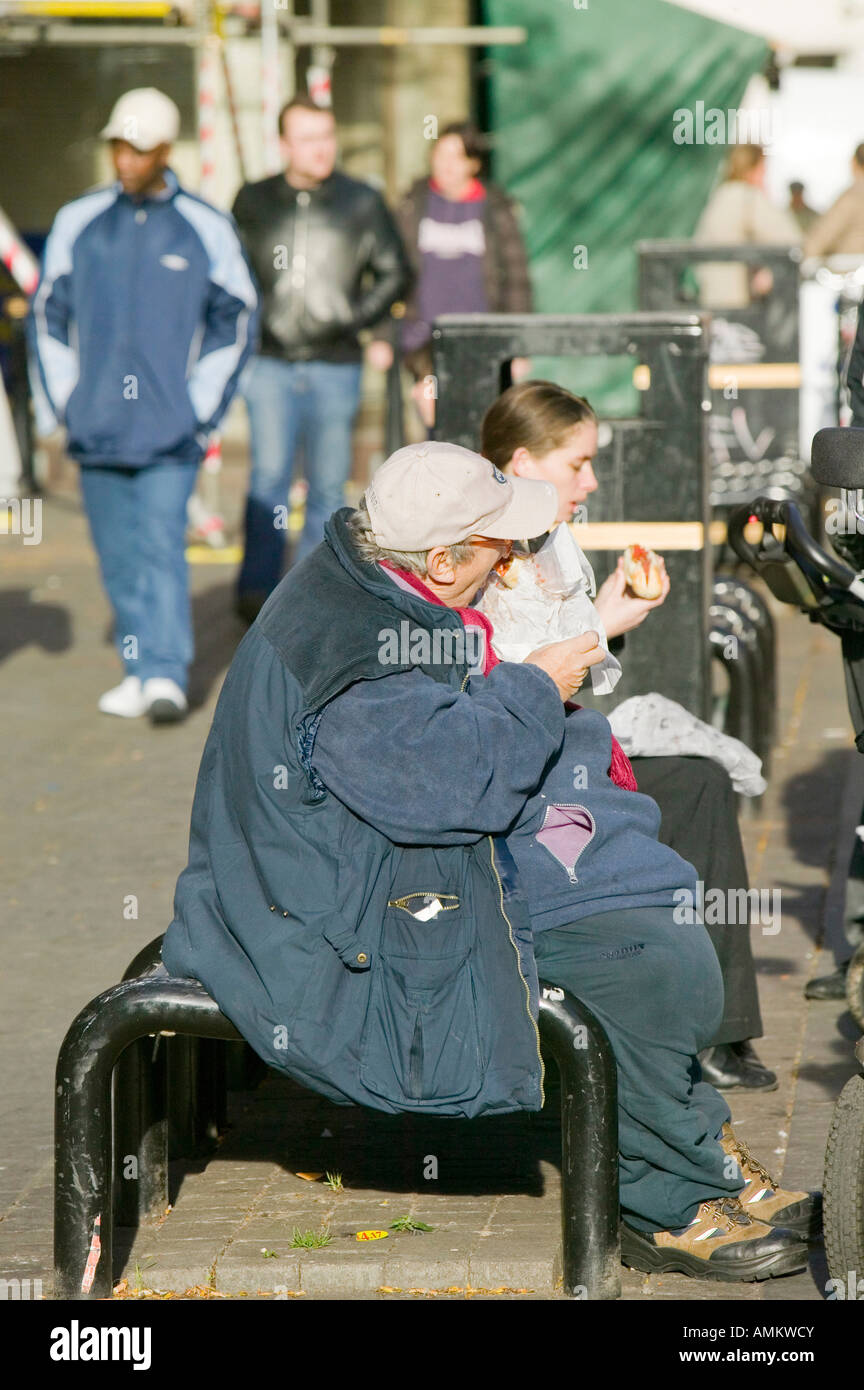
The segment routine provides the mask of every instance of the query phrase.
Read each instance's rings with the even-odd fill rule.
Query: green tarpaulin
[[[698,112],[736,109],[752,74],[762,67],[768,50],[762,40],[659,0],[587,0],[581,9],[571,0],[484,0],[484,19],[491,24],[524,26],[529,38],[523,46],[490,48],[490,112],[494,143],[494,175],[521,204],[538,312],[602,313],[636,309],[636,241],[643,238],[690,237],[728,148],[722,144],[677,144],[672,135],[685,124],[676,111],[693,111],[698,135]],[[587,394],[605,413],[632,413],[631,366],[594,363],[564,366],[535,359],[534,369]]]

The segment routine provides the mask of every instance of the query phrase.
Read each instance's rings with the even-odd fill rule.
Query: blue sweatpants
[[[535,953],[540,978],[568,990],[591,1010],[605,1030],[616,1058],[618,1076],[619,1182],[622,1215],[632,1226],[645,1231],[677,1229],[689,1224],[702,1200],[738,1194],[744,1185],[738,1170],[726,1177],[729,1165],[716,1137],[731,1113],[721,1094],[702,1080],[696,1053],[710,1044],[723,1015],[723,982],[716,954],[704,925],[676,925],[671,906],[612,911],[535,934]]]

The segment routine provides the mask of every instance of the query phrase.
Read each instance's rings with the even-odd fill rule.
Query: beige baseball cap
[[[132,89],[119,98],[112,111],[107,124],[101,132],[101,137],[107,140],[118,139],[125,141],[142,152],[149,152],[162,143],[171,144],[177,139],[180,126],[180,114],[177,106],[170,98],[156,88]]]
[[[400,448],[379,467],[364,494],[376,542],[386,550],[421,551],[437,545],[456,544],[474,534],[497,539],[519,540],[539,536],[554,525],[559,505],[557,490],[551,483],[506,476],[488,460],[460,445],[431,441]]]

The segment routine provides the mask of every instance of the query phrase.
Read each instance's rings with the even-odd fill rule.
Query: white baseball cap
[[[171,144],[177,137],[180,125],[180,114],[177,106],[168,96],[153,87],[131,90],[120,97],[114,106],[107,124],[101,132],[101,137],[107,140],[116,139],[126,141],[141,152],[149,152],[162,143]]]
[[[386,550],[421,551],[437,545],[456,544],[474,534],[497,539],[519,540],[538,536],[553,527],[559,506],[557,490],[551,483],[506,476],[488,460],[464,447],[443,442],[425,442],[400,448],[383,463],[364,492],[376,542]]]

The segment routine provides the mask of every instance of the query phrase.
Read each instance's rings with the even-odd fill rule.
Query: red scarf
[[[478,178],[472,178],[461,198],[453,201],[467,202],[482,201],[486,196],[486,190]],[[442,196],[447,196],[442,193],[440,186],[433,177],[429,177],[428,184],[430,190]]]
[[[483,675],[487,677],[499,661],[492,648],[493,628],[486,615],[471,607],[455,608],[466,628],[482,628],[485,634]],[[614,784],[630,791],[638,791],[638,786],[630,761],[613,734],[611,740],[611,762],[608,775]],[[403,582],[401,586],[410,588],[429,602],[446,607],[440,598],[416,575],[408,571],[396,568],[387,561],[379,561],[380,566]],[[580,705],[567,701],[564,708],[575,711],[581,709]]]

